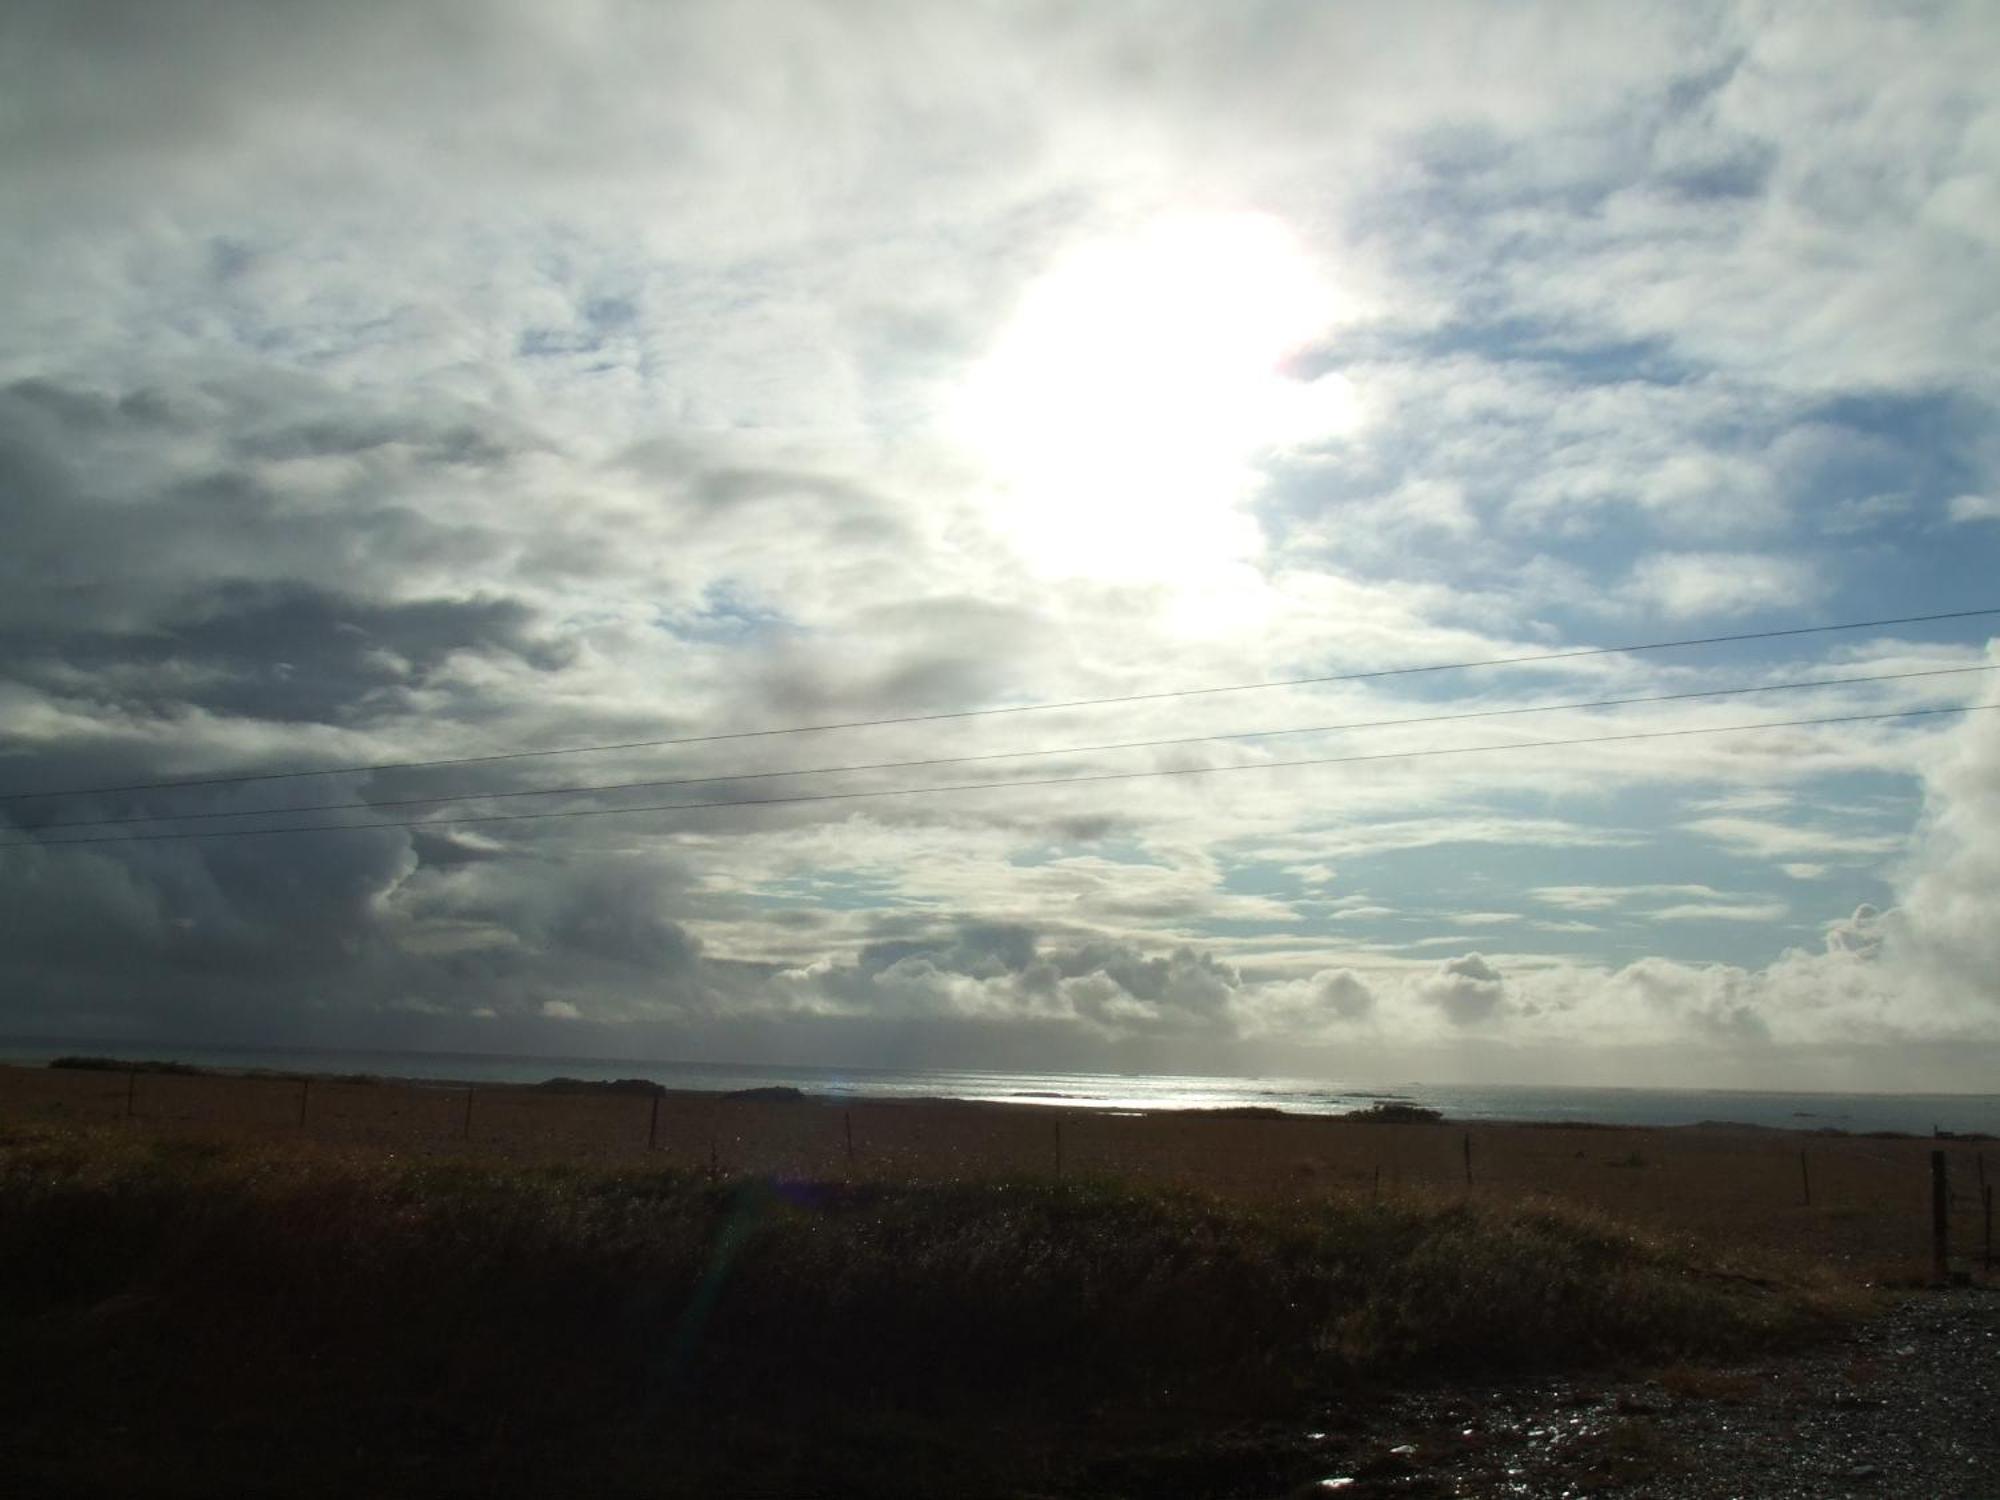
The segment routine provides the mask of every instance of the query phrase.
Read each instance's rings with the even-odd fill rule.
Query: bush
[[[1350,1122],[1393,1124],[1416,1123],[1441,1123],[1444,1118],[1440,1110],[1402,1101],[1386,1101],[1372,1104],[1362,1109],[1349,1112],[1339,1117]]]
[[[768,1479],[783,1493],[805,1475],[843,1493],[1013,1493],[1042,1486],[999,1431],[1074,1432],[1079,1416],[1117,1423],[1290,1417],[1315,1389],[1356,1378],[1736,1354],[1819,1325],[1832,1307],[1794,1279],[1716,1274],[1690,1252],[1656,1244],[1591,1215],[1440,1200],[1253,1206],[1100,1182],[816,1184],[706,1178],[631,1167],[525,1166],[463,1158],[429,1160],[35,1127],[0,1128],[0,1344],[0,1409],[54,1453],[103,1453],[104,1411],[118,1411],[124,1446],[152,1444],[182,1493],[229,1491],[278,1462],[306,1494],[367,1490],[365,1456],[435,1494],[438,1454],[487,1455],[453,1477],[464,1493],[625,1492],[743,1492]]]

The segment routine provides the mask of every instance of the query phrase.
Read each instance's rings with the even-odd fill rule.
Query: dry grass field
[[[1954,1262],[1977,1269],[1984,1242],[1980,1184],[2000,1172],[2000,1148],[1972,1143],[1719,1127],[1652,1129],[1497,1124],[1377,1124],[1322,1117],[1238,1117],[1179,1112],[1140,1114],[942,1101],[743,1100],[708,1094],[637,1094],[555,1092],[511,1086],[0,1067],[0,1118],[118,1124],[142,1132],[286,1136],[410,1155],[457,1154],[607,1163],[651,1159],[669,1168],[814,1181],[958,1181],[1063,1175],[1195,1188],[1233,1198],[1305,1202],[1320,1198],[1466,1194],[1494,1202],[1557,1198],[1716,1253],[1734,1248],[1798,1258],[1864,1281],[1922,1280],[1930,1266],[1930,1151],[1941,1146],[1949,1159]]]
[[[1406,1384],[1683,1365],[1824,1344],[1849,1332],[1875,1299],[1817,1267],[1650,1237],[1591,1211],[1406,1185],[1382,1196],[1283,1190],[1284,1170],[1235,1175],[1236,1196],[1184,1191],[1102,1173],[982,1175],[1054,1142],[1053,1115],[921,1106],[857,1113],[857,1176],[872,1115],[877,1180],[807,1182],[694,1164],[689,1146],[643,1155],[634,1113],[503,1091],[488,1116],[493,1142],[454,1140],[465,1093],[388,1090],[348,1126],[401,1144],[338,1144],[284,1121],[284,1081],[171,1079],[152,1096],[181,1110],[93,1123],[0,1118],[0,1475],[32,1495],[813,1495],[1265,1500],[1319,1480],[1336,1423],[1342,1453],[1397,1467],[1367,1426],[1372,1405]],[[692,1101],[675,1123],[797,1163],[824,1157],[836,1107]],[[1118,1131],[1079,1142],[1085,1154],[1195,1142],[1183,1165],[1260,1161],[1281,1121],[1178,1121],[1180,1138],[1117,1119]],[[43,1096],[48,1113],[74,1112],[79,1101]]]

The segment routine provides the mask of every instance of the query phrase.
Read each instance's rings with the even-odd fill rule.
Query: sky
[[[10,3],[0,36],[0,1034],[865,1065],[1155,1069],[1336,1078],[1990,1091],[2000,1061],[2000,713],[1857,717],[2000,702],[2000,615],[1398,676],[1355,673],[2000,608],[1999,14],[1988,4],[894,4]],[[387,764],[392,769],[119,792],[137,783]],[[698,742],[414,769],[401,764],[667,739]],[[1811,719],[1848,721],[1582,745],[1577,739]],[[1563,705],[1782,685],[1784,690],[1589,709]],[[593,815],[394,827],[533,810]],[[583,785],[564,795],[414,803]]]

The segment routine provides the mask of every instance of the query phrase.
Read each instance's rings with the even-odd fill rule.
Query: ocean
[[[1299,1114],[1338,1115],[1382,1101],[1406,1101],[1439,1110],[1449,1119],[1677,1126],[1710,1121],[1802,1130],[2000,1133],[2000,1094],[1854,1094],[1528,1085],[1472,1085],[1173,1075],[826,1067],[486,1054],[175,1046],[57,1039],[0,1040],[0,1061],[39,1063],[70,1052],[217,1066],[478,1082],[531,1083],[559,1075],[594,1080],[641,1077],[675,1090],[720,1091],[785,1085],[830,1098],[942,1098],[1062,1107],[1142,1110],[1265,1107]]]

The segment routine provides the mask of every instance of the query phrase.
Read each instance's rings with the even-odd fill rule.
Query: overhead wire
[[[255,837],[393,829],[417,830],[538,821],[838,802],[1261,771],[1632,742],[1774,729],[1825,726],[2000,710],[1998,702],[1714,726],[1698,726],[1593,736],[1254,762],[1224,766],[1182,767],[909,787],[820,792],[761,798],[746,798],[433,818],[111,835],[52,840],[27,839],[0,842],[0,849],[55,849],[81,846]]]
[[[2000,606],[1904,616],[1537,653],[1095,697],[674,736],[629,741],[496,752],[487,754],[270,771],[228,773],[109,785],[0,792],[0,803],[299,779],[309,777],[431,769],[555,757],[706,744],[804,734],[1132,704],[1182,698],[1321,685],[1510,666],[1542,665],[1588,658],[1790,638],[1838,632],[1951,621],[2000,615]]]
[[[1568,711],[1580,711],[1966,675],[2000,670],[2000,663],[1972,665],[1580,701],[1492,707],[1448,713],[1294,727],[1233,731],[1135,740],[821,766],[784,768],[666,778],[451,793],[389,799],[365,799],[280,807],[144,813],[116,817],[54,821],[32,825],[32,833],[138,824],[299,815],[338,811],[378,811],[395,808],[654,789],[1026,759],[1400,727]]]

